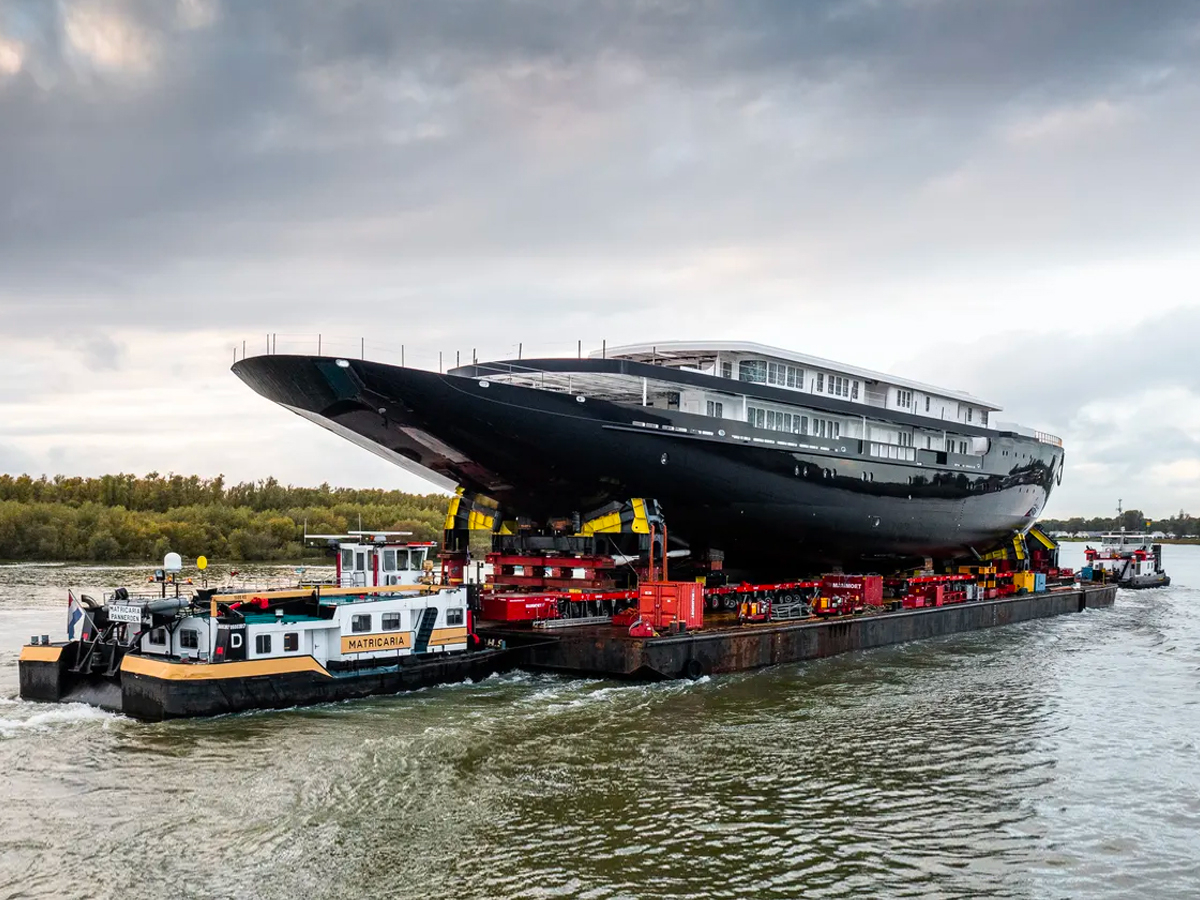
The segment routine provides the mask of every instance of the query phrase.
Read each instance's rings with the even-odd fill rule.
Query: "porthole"
[[[665,466],[668,462],[668,453],[663,453],[660,459],[660,463]]]
[[[490,386],[490,382],[486,380],[480,380],[479,384],[481,388],[487,388]]]
[[[725,430],[719,428],[718,432],[717,432],[719,436],[723,437],[727,436]]]
[[[575,399],[579,403],[584,403],[586,398],[582,395],[577,395]]]
[[[348,368],[350,364],[348,360],[340,358],[336,360],[336,366],[343,368]]]

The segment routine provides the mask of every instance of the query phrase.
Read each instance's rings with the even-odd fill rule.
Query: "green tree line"
[[[1156,519],[1149,518],[1140,510],[1126,510],[1121,517],[1073,517],[1065,519],[1044,519],[1039,522],[1040,527],[1047,531],[1086,532],[1109,532],[1119,530],[1123,525],[1127,531],[1159,531],[1181,537],[1200,537],[1200,520],[1181,510],[1174,516]]]
[[[215,478],[152,473],[143,477],[121,474],[91,478],[0,475],[0,560],[159,560],[167,552],[237,561],[292,559],[323,555],[321,550],[303,546],[304,527],[311,533],[341,533],[357,528],[413,532],[413,540],[440,539],[449,499],[441,494],[417,495],[396,491],[335,488],[325,483],[316,488],[285,486],[273,478],[227,486],[222,475]]]

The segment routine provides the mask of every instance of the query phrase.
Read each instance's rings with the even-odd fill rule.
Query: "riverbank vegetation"
[[[1076,517],[1065,519],[1041,519],[1038,525],[1047,532],[1056,531],[1074,534],[1099,533],[1117,531],[1123,526],[1128,532],[1159,532],[1177,539],[1200,538],[1200,519],[1180,510],[1175,516],[1151,520],[1141,510],[1126,510],[1122,516],[1084,518]]]
[[[441,494],[417,495],[396,491],[335,488],[325,483],[316,488],[285,486],[274,479],[226,485],[223,476],[207,479],[196,476],[151,473],[143,477],[122,474],[91,478],[0,475],[0,560],[159,560],[171,550],[191,559],[202,554],[214,559],[252,561],[322,557],[324,551],[303,546],[305,526],[309,533],[342,533],[359,527],[377,530],[412,531],[414,540],[440,540],[449,498]]]

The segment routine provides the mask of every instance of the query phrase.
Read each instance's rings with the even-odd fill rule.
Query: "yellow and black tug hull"
[[[79,657],[84,645],[77,641],[63,644],[24,646],[19,661],[20,694],[23,699],[47,702],[84,702],[143,720],[209,716],[260,709],[277,709],[394,693],[440,684],[477,680],[506,669],[506,650],[489,649],[398,658],[397,663],[365,665],[332,673],[310,655],[218,663],[167,660],[128,652],[109,671],[80,674]]]

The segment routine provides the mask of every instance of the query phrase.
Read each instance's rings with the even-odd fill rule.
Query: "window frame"
[[[272,652],[272,635],[269,633],[260,633],[255,635],[255,655],[270,655]]]
[[[402,621],[402,612],[398,611],[386,612],[381,613],[381,631],[397,631],[402,630],[403,626]]]
[[[185,628],[180,630],[179,635],[180,639],[179,642],[181,649],[199,649],[199,631],[195,629]]]
[[[368,613],[360,613],[351,615],[351,633],[370,633],[372,624],[372,614]]]
[[[299,632],[285,632],[283,636],[283,652],[290,653],[299,652]]]

